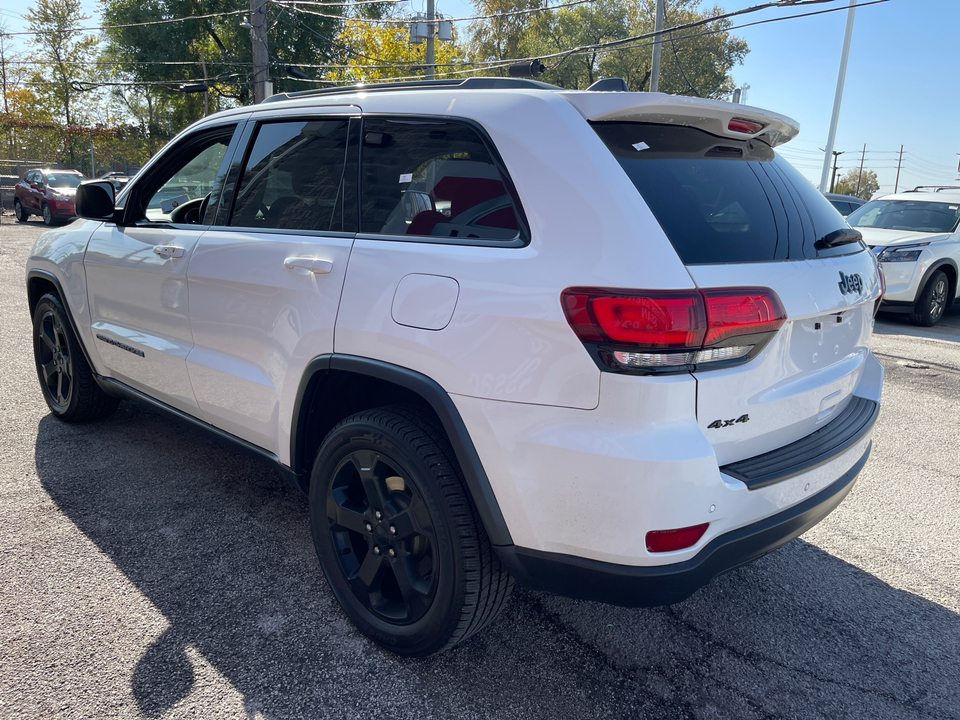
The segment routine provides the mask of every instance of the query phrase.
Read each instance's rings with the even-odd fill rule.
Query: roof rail
[[[944,186],[940,185],[936,186],[932,185],[926,186],[916,186],[913,190],[909,190],[903,191],[908,193],[913,192],[918,192],[933,189],[934,192],[940,192],[946,190],[960,190],[960,186],[955,185],[951,186]]]
[[[526,89],[563,90],[558,86],[532,79],[499,77],[469,77],[465,78],[378,83],[367,85],[359,85],[328,87],[273,95],[264,100],[263,103],[276,102],[289,99],[360,92],[372,92],[402,90],[447,89]]]

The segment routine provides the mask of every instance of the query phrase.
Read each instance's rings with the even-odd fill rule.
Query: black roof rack
[[[563,89],[558,86],[532,79],[500,77],[470,77],[466,78],[378,83],[367,85],[359,85],[328,87],[273,95],[263,101],[264,103],[275,102],[289,99],[360,92],[372,92],[402,90],[445,89],[526,89],[559,90]]]
[[[960,190],[960,186],[943,186],[941,185],[937,186],[930,185],[926,186],[916,186],[913,190],[909,190],[903,191],[908,193],[913,192],[919,192],[923,190],[927,190],[932,189],[936,192],[947,190]]]

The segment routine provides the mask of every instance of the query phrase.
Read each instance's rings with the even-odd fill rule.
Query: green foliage
[[[34,58],[39,61],[41,70],[33,74],[30,81],[43,90],[34,94],[35,116],[50,114],[68,128],[79,126],[88,121],[94,103],[77,85],[93,79],[93,72],[87,63],[95,54],[99,41],[96,36],[76,33],[72,29],[81,26],[88,18],[73,0],[37,0],[26,14],[29,29],[33,34],[31,42]],[[73,133],[64,133],[61,150],[74,164],[78,156]],[[21,102],[29,100],[22,96]]]
[[[338,83],[378,82],[403,77],[415,76],[422,72],[425,59],[425,43],[413,44],[409,43],[410,29],[408,24],[381,24],[366,23],[359,19],[347,19],[337,37],[337,46],[350,49],[348,68],[339,68],[325,78]],[[442,77],[444,70],[463,62],[466,56],[465,50],[458,42],[455,28],[453,42],[436,41],[435,48],[436,77]],[[402,19],[401,15],[383,11],[380,17]]]
[[[840,194],[853,195],[865,200],[869,201],[872,197],[879,189],[879,183],[876,172],[869,170],[864,170],[861,177],[859,168],[849,170],[839,179],[834,188],[833,192]]]
[[[655,23],[655,0],[597,0],[597,2],[547,12],[477,21],[473,26],[474,33],[470,58],[475,61],[504,60],[531,57],[547,58],[544,63],[551,67],[541,79],[569,88],[584,88],[603,77],[623,77],[632,90],[649,90],[652,61],[653,38],[647,38],[609,48],[596,49],[592,46],[654,32]],[[695,28],[664,33],[661,48],[660,92],[716,98],[727,96],[734,89],[729,71],[742,61],[748,51],[745,41],[729,35],[730,20],[720,20]],[[701,0],[666,0],[666,30],[723,13],[721,8],[700,9]],[[478,13],[487,14],[540,6],[535,0],[475,0]]]
[[[249,29],[242,26],[243,16],[235,12],[249,9],[249,2],[242,0],[208,0],[202,4],[195,0],[101,0],[105,25],[135,25],[108,29],[106,57],[116,60],[116,79],[142,83],[134,90],[122,88],[114,95],[148,135],[165,137],[210,112],[234,105],[252,103],[252,49]],[[302,85],[287,77],[284,67],[328,62],[337,56],[334,39],[340,20],[307,15],[270,3],[266,7],[266,23],[271,64],[270,73],[275,92],[304,89]],[[204,93],[183,94],[176,91],[182,83],[202,83],[205,78],[211,89],[205,101]],[[136,25],[164,18],[180,18],[221,13],[218,17],[150,25]],[[328,14],[337,13],[340,7],[322,8]]]

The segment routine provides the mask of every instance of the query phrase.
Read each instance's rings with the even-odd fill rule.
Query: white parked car
[[[960,187],[922,188],[886,196],[865,204],[847,218],[849,224],[862,233],[864,240],[876,253],[885,273],[887,289],[881,306],[883,310],[907,313],[916,325],[932,326],[939,322],[947,308],[951,307],[958,296],[958,267],[960,263]]]
[[[473,78],[457,81],[311,91],[207,117],[179,135],[115,197],[110,182],[86,182],[77,196],[81,222],[39,238],[26,268],[38,377],[51,413],[68,422],[102,417],[123,397],[147,403],[262,459],[309,495],[315,547],[333,593],[359,629],[394,652],[421,657],[447,648],[487,625],[503,606],[513,584],[635,607],[680,602],[717,575],[781,546],[819,521],[841,502],[868,458],[884,370],[869,350],[874,316],[883,291],[876,260],[825,199],[772,149],[798,133],[792,120],[757,108],[660,94],[566,90],[532,80]]]

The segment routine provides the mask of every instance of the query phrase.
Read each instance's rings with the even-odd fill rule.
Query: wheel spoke
[[[67,384],[63,372],[57,372],[57,389],[56,393],[57,397],[57,401],[61,406],[66,405],[67,401],[66,395],[67,391],[63,388]]]
[[[45,384],[49,386],[53,378],[58,372],[54,361],[52,360],[49,362],[41,364],[41,368]]]
[[[332,527],[355,532],[361,534],[367,534],[366,526],[367,518],[360,512],[345,507],[336,501],[335,509],[332,518]]]
[[[403,540],[408,540],[420,534],[432,540],[432,523],[426,508],[419,498],[414,497],[410,505],[404,509],[390,517],[390,524],[396,528],[396,538]]]
[[[58,349],[56,339],[55,330],[51,327],[51,332],[53,337],[49,334],[45,323],[41,325],[40,339],[50,352],[54,352]]]
[[[430,602],[430,591],[429,584],[415,575],[410,565],[410,559],[406,556],[399,556],[391,561],[391,566],[410,618],[419,618],[428,609]]]
[[[376,471],[379,460],[379,455],[373,451],[367,450],[355,451],[351,456],[351,460],[354,465],[363,486],[369,504],[376,509],[382,510],[385,506],[385,498],[382,480],[378,478]]]
[[[385,562],[383,555],[377,555],[370,551],[366,556],[355,576],[351,580],[352,583],[361,585],[363,589],[366,593],[371,593],[379,589],[380,583],[380,578]]]

